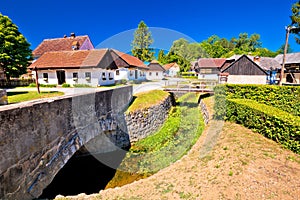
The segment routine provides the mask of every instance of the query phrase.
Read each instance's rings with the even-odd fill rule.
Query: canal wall
[[[84,94],[58,97],[15,104],[0,107],[0,119],[1,123],[0,134],[0,150],[1,154],[0,161],[0,199],[31,199],[38,198],[42,193],[43,189],[49,185],[58,172],[79,149],[89,143],[92,143],[96,145],[90,145],[95,152],[107,152],[122,148],[127,148],[130,144],[128,133],[124,116],[124,112],[132,98],[132,85],[104,91],[96,91]]]
[[[125,118],[127,125],[128,132],[130,139],[131,143],[133,143],[144,138],[157,131],[163,124],[168,116],[170,108],[171,108],[174,102],[174,100],[172,95],[168,95],[166,98],[159,103],[148,108],[143,109],[134,111],[135,112],[130,112],[125,114]]]

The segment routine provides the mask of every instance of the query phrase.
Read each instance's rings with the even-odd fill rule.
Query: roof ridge
[[[64,38],[65,37],[55,38],[47,38],[42,41],[52,40],[65,39],[74,39],[78,37],[90,37],[87,35],[78,35],[80,36],[76,36],[75,38],[68,37]]]

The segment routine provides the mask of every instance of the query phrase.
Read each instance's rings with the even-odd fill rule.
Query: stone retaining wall
[[[169,112],[170,109],[174,100],[173,100],[171,95],[170,95],[160,103],[157,105],[152,106],[146,109],[140,110],[139,110],[125,114],[125,119],[127,123],[127,128],[131,143],[133,143],[148,136],[158,130],[163,124],[168,116]]]
[[[7,105],[8,103],[7,94],[6,90],[2,89],[0,89],[0,105]]]

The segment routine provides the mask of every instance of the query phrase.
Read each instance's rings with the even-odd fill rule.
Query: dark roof
[[[131,55],[118,51],[114,49],[111,49],[111,51],[115,53],[117,55],[125,62],[130,66],[128,67],[135,67],[143,69],[148,69],[146,70],[150,69],[139,59]]]
[[[36,67],[39,69],[49,69],[54,68],[52,69],[63,68],[71,68],[92,67],[97,67],[105,54],[108,50],[106,49],[102,49],[100,50],[89,50],[67,51],[59,51],[47,52],[42,55],[39,59],[32,63],[29,67],[29,69],[32,69]]]
[[[43,40],[33,52],[33,56],[37,57],[40,56],[46,52],[55,51],[69,51],[73,50],[71,46],[78,45],[80,50],[80,46],[82,46],[85,41],[88,40],[90,41],[89,37],[86,35],[83,36],[69,37],[60,38],[48,39]]]
[[[300,62],[300,52],[296,53],[290,53],[286,54],[285,64],[297,64],[295,63],[299,64]],[[283,60],[283,54],[280,54],[276,56],[275,59],[278,63],[282,64]]]
[[[224,58],[201,58],[194,64],[195,66],[195,68],[219,68],[225,63],[226,59]]]
[[[148,64],[149,70],[150,71],[162,71],[162,72],[166,71],[165,68],[162,67],[158,62],[159,61],[153,60],[152,62]]]
[[[259,60],[255,61],[254,56],[244,55],[235,55],[227,59],[221,70],[222,71],[226,70],[228,68],[232,65],[243,56],[245,56],[250,60],[252,61],[262,69],[265,71],[267,71],[271,69],[275,70],[276,69],[281,69],[281,65],[276,61],[276,59],[269,57],[260,57],[256,58]]]
[[[247,70],[246,75],[253,75],[248,73],[251,73],[251,70],[247,69],[247,65],[243,64],[239,66],[238,63],[240,61],[245,62],[245,60],[249,60],[247,61],[252,64],[249,66],[256,66],[258,70],[259,73],[254,75],[259,75],[257,74],[262,73],[267,74],[267,70],[263,68],[249,56],[245,55],[241,55],[241,56],[227,67],[226,68],[222,68],[221,73],[227,72],[231,70],[232,70],[233,65],[234,66],[238,66],[243,68],[243,72],[246,68]],[[237,71],[235,72],[239,71],[238,73],[242,72],[239,69],[234,71]],[[246,74],[241,74],[244,75]],[[246,59],[243,59],[244,58]]]

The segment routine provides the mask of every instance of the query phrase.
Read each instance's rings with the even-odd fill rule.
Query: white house
[[[173,77],[179,76],[178,75],[178,74],[180,71],[180,66],[176,63],[168,63],[170,64],[166,64],[163,66],[166,71],[165,72],[166,76]]]
[[[125,53],[118,51],[114,49],[110,49],[110,52],[112,57],[118,68],[118,69],[115,70],[115,80],[118,81],[123,80],[144,81],[146,80],[146,73],[149,69],[142,61],[135,57]]]
[[[148,66],[149,68],[149,69],[146,76],[147,80],[161,80],[165,77],[164,76],[165,69],[159,64],[157,60],[154,60],[150,62]]]
[[[92,86],[110,85],[115,83],[114,74],[114,70],[118,68],[112,58],[108,49],[101,49],[99,50],[87,50],[67,51],[63,51],[45,52],[42,56],[29,66],[31,70],[38,73],[38,80],[40,84],[56,84],[60,85],[66,83],[71,85],[78,84],[86,84]]]

